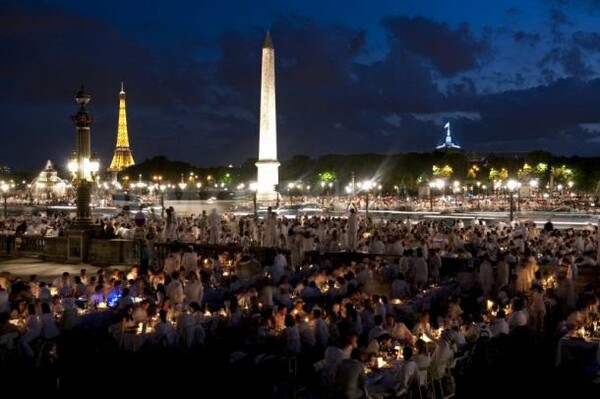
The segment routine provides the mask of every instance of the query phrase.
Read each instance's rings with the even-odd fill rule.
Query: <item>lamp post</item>
[[[256,219],[258,218],[257,207],[257,184],[256,182],[252,182],[249,186],[253,194],[252,196],[253,202],[253,209],[254,219]]]
[[[321,200],[322,206],[324,206],[325,200],[325,189],[326,183],[325,181],[321,181],[320,183],[321,187]]]
[[[369,196],[370,190],[373,185],[374,184],[370,181],[364,181],[361,186],[362,190],[364,191],[366,195],[365,200],[365,215],[368,220],[369,214]]]
[[[7,202],[8,192],[10,188],[9,184],[4,182],[3,181],[0,187],[2,191],[3,203],[4,217],[6,220],[7,216]]]
[[[511,223],[513,221],[514,203],[514,191],[516,187],[517,189],[518,183],[515,179],[511,179],[507,181],[507,187],[509,191],[510,200],[509,209],[509,219]]]
[[[293,204],[293,190],[295,186],[294,183],[290,183],[292,182],[288,183],[288,191],[290,199],[290,206],[294,205]]]
[[[537,193],[538,193],[537,189],[539,184],[539,181],[536,179],[532,179],[530,182],[530,186],[531,188],[530,193],[530,197],[537,197]]]
[[[73,184],[76,189],[76,219],[69,229],[67,245],[67,258],[87,262],[89,250],[91,244],[90,237],[94,228],[91,210],[91,189],[99,169],[99,160],[91,153],[91,125],[94,119],[88,112],[86,107],[90,100],[90,96],[85,92],[82,86],[76,95],[75,99],[79,106],[78,112],[71,116],[76,128],[76,144],[73,158],[69,168],[73,174]]]
[[[91,201],[91,188],[94,174],[98,171],[99,165],[96,161],[92,159],[90,127],[94,119],[87,111],[86,106],[90,100],[90,96],[84,91],[83,85],[76,95],[75,100],[79,104],[80,108],[77,114],[74,115],[70,118],[75,122],[76,130],[76,148],[75,152],[77,161],[75,166],[71,169],[75,169],[75,180],[77,196],[77,210],[76,225],[82,227],[89,226],[92,222],[92,218],[90,205]]]
[[[452,186],[453,186],[452,190],[454,195],[454,206],[455,208],[458,207],[458,194],[461,190],[460,186],[460,182],[457,180],[455,181],[454,181]]]
[[[441,191],[445,186],[445,181],[441,179],[435,179],[429,183],[430,191],[430,211],[433,211],[433,195],[432,190],[435,188]]]

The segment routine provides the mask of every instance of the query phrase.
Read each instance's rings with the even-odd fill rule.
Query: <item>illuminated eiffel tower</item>
[[[113,180],[116,180],[117,173],[135,164],[129,144],[129,139],[127,126],[126,107],[125,100],[126,96],[124,91],[123,82],[121,84],[121,90],[119,93],[119,106],[118,127],[116,147],[112,161],[109,168],[107,170],[113,173]]]

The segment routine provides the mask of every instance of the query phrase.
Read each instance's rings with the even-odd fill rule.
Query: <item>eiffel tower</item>
[[[129,144],[129,139],[127,125],[126,108],[125,99],[126,97],[122,81],[121,86],[121,90],[119,93],[119,108],[118,127],[116,147],[112,161],[109,168],[107,170],[113,173],[113,180],[116,180],[117,173],[135,164]]]

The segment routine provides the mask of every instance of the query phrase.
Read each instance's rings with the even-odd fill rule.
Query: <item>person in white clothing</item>
[[[171,274],[172,280],[165,288],[166,296],[169,297],[174,305],[180,305],[184,300],[184,295],[183,286],[179,278],[180,276],[179,272],[176,271]]]
[[[38,318],[34,304],[28,304],[28,313],[26,329],[24,333],[20,339],[20,345],[23,350],[28,356],[33,357],[34,355],[34,351],[30,344],[36,339],[41,336],[42,332],[42,326]]]
[[[329,327],[327,323],[323,318],[321,309],[317,308],[313,308],[312,312],[314,323],[316,346],[323,350],[328,346],[330,336]]]
[[[167,318],[167,311],[163,309],[159,310],[159,321],[153,330],[155,330],[154,339],[157,344],[166,347],[171,347],[175,345],[177,340],[177,334],[175,329],[173,325]]]
[[[221,227],[221,223],[219,215],[217,212],[216,208],[213,208],[211,212],[208,216],[209,234],[209,244],[219,244],[220,240]]]
[[[354,207],[350,208],[347,223],[347,247],[348,251],[354,252],[356,250],[357,242],[358,236],[357,238],[358,230],[358,216]]]
[[[54,339],[60,336],[60,332],[56,323],[56,321],[50,307],[49,303],[41,303],[41,313],[40,320],[42,332],[45,339]]]
[[[490,328],[491,335],[494,337],[499,337],[503,335],[509,335],[509,327],[508,323],[505,318],[506,316],[505,311],[501,309],[497,312],[496,319],[491,323]]]
[[[198,276],[196,272],[192,271],[188,273],[188,280],[185,285],[184,290],[185,301],[188,305],[193,302],[197,302],[198,304],[202,304],[203,297],[204,293],[204,289],[203,285]]]

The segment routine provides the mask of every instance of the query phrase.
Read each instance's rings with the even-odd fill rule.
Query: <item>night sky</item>
[[[74,96],[82,82],[92,98],[88,110],[97,118],[92,128],[92,147],[100,154],[104,167],[108,166],[116,142],[119,82],[125,81],[130,140],[136,162],[159,155],[201,166],[236,164],[257,156],[261,45],[266,31],[271,30],[276,54],[279,160],[298,154],[311,155],[430,151],[444,139],[444,123],[450,120],[456,141],[469,151],[504,152],[543,150],[559,155],[600,156],[600,0],[494,0],[378,0],[168,1],[82,0],[40,1],[0,1],[0,40],[2,59],[0,66],[0,163],[19,171],[42,169],[47,159],[63,165],[74,147],[75,131],[69,116],[78,111]]]

